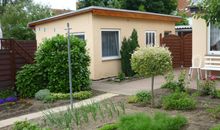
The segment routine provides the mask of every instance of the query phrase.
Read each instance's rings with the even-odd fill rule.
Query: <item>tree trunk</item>
[[[154,76],[152,76],[151,89],[151,93],[152,97],[151,104],[153,108],[154,106]]]

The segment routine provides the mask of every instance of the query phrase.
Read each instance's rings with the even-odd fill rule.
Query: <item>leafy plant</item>
[[[169,48],[161,47],[143,47],[145,48],[140,48],[135,51],[132,56],[131,63],[132,69],[139,74],[146,77],[151,76],[152,78],[151,87],[152,105],[153,107],[154,105],[154,77],[157,75],[162,75],[167,72],[169,72],[172,68],[171,52],[167,49]]]
[[[201,95],[211,95],[215,96],[216,94],[216,86],[214,85],[216,85],[214,80],[208,79],[205,80],[201,82],[200,83],[199,87],[199,91]]]
[[[220,124],[219,124],[215,126],[211,128],[209,129],[211,130],[220,130]]]
[[[43,90],[39,90],[36,94],[35,92],[35,99],[39,100],[43,100],[52,93],[50,93],[50,90],[46,89],[41,89]]]
[[[183,126],[187,124],[187,120],[185,117],[181,116],[177,116],[173,117],[168,115],[164,113],[157,113],[152,117],[143,113],[134,113],[136,114],[126,115],[120,118],[120,120],[118,124],[118,130],[178,130],[182,128]]]
[[[137,100],[139,102],[141,102],[144,103],[142,102],[146,103],[150,102],[151,98],[152,98],[150,93],[146,91],[141,91],[136,94]]]
[[[196,101],[186,93],[182,92],[176,92],[174,93],[173,93],[167,96],[163,97],[162,101],[162,105],[164,109],[168,109],[181,110],[188,110],[195,109],[196,105]]]
[[[218,106],[217,106],[214,108],[207,109],[207,110],[211,117],[218,119],[220,119],[220,105]]]
[[[99,130],[117,130],[118,128],[118,124],[105,124],[105,125],[98,129]]]
[[[52,103],[56,101],[56,97],[55,99],[52,95],[49,95],[47,96],[43,99],[44,104],[45,103]]]
[[[118,74],[117,79],[119,79],[121,81],[125,80],[125,74],[121,72],[121,73]]]
[[[79,91],[81,92],[77,92],[73,94],[73,98],[79,100],[87,99],[91,97],[92,97],[92,92],[90,91]]]
[[[29,122],[27,121],[18,121],[20,122],[16,122],[13,127],[12,129],[15,130],[50,130],[52,129],[46,128],[41,128],[37,125]]]
[[[15,92],[13,90],[7,89],[9,90],[4,90],[0,92],[0,99],[4,99],[10,97],[11,96],[15,96]]]
[[[121,52],[120,50],[121,56],[121,63],[122,71],[125,75],[126,76],[134,76],[135,72],[132,70],[131,65],[131,56],[137,47],[139,47],[138,42],[138,38],[137,31],[134,29],[129,39],[124,38],[122,43]]]

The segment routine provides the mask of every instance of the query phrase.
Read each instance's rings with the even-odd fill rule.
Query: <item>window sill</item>
[[[118,56],[113,56],[115,57],[102,57],[102,61],[107,61],[116,60],[120,60],[122,58]]]

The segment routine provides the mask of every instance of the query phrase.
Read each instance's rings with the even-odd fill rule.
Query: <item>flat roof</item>
[[[54,21],[67,18],[86,13],[90,12],[94,15],[107,16],[117,17],[128,18],[140,19],[153,20],[165,21],[172,22],[177,22],[181,21],[181,17],[172,15],[161,14],[157,13],[146,12],[129,10],[121,9],[108,8],[104,7],[91,6],[85,8],[58,15],[43,19],[31,22],[28,25],[28,27],[33,28],[37,25],[38,25]]]

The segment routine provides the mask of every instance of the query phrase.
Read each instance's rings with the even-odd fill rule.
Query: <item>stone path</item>
[[[62,106],[54,108],[53,108],[46,110],[38,112],[25,115],[21,116],[8,119],[4,120],[1,120],[0,123],[0,129],[14,124],[17,121],[31,120],[43,117],[44,115],[44,113],[50,112],[57,113],[59,112],[66,111],[69,107],[70,109],[70,105],[65,105],[67,106]],[[99,102],[106,99],[113,97],[118,95],[119,94],[107,93],[105,94],[103,94],[89,99],[78,102],[73,104],[73,105],[74,108],[78,108],[85,105],[90,105],[88,104]]]

